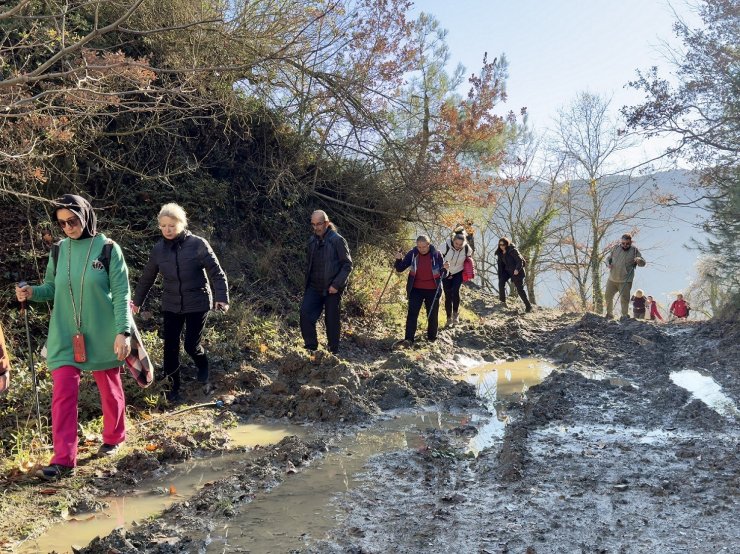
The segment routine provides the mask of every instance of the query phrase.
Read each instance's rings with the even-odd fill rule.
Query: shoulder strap
[[[56,276],[58,264],[60,250],[60,246],[62,241],[61,240],[52,244],[51,251],[51,257],[54,263],[54,277]]]
[[[109,269],[112,252],[115,243],[112,239],[106,238],[101,254],[98,258],[104,265],[105,271],[109,273]]]

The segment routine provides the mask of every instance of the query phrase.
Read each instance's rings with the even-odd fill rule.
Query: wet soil
[[[183,460],[228,451],[227,429],[236,419],[303,423],[306,434],[250,451],[236,473],[209,482],[191,496],[175,502],[159,516],[95,540],[77,551],[92,554],[114,552],[285,551],[278,542],[274,548],[224,547],[230,524],[248,518],[251,503],[279,491],[285,482],[303,473],[308,479],[326,458],[344,453],[343,440],[395,410],[435,409],[462,415],[452,425],[420,427],[418,443],[381,450],[363,462],[352,487],[333,495],[333,523],[318,530],[304,530],[303,552],[730,552],[740,541],[737,522],[740,475],[738,416],[731,411],[720,413],[676,383],[670,374],[689,369],[711,378],[730,402],[740,404],[738,321],[659,325],[641,321],[609,321],[597,316],[539,310],[527,315],[497,307],[481,295],[470,302],[478,318],[442,332],[435,344],[421,342],[408,350],[391,351],[392,341],[371,332],[354,337],[342,355],[289,353],[262,367],[242,368],[235,390],[223,391],[228,406],[201,416],[208,424],[188,422],[173,433],[173,419],[162,421],[126,456],[88,475],[72,495],[74,508],[84,512],[106,495],[121,494]],[[476,364],[536,355],[560,364],[542,383],[512,396],[494,409],[460,376]],[[470,440],[492,416],[506,422],[502,435],[471,454]]]

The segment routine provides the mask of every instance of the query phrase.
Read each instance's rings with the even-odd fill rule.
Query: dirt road
[[[97,539],[79,552],[373,552],[730,552],[740,543],[739,512],[740,462],[738,458],[740,382],[737,322],[657,325],[639,321],[610,322],[594,315],[562,314],[544,310],[525,315],[490,308],[482,299],[473,304],[481,319],[444,332],[436,344],[390,353],[390,339],[359,337],[342,358],[296,354],[284,357],[273,368],[249,369],[241,379],[253,385],[234,397],[228,411],[238,417],[266,416],[294,422],[312,422],[301,438],[294,437],[250,453],[249,459],[231,462],[216,479],[149,522]],[[475,396],[475,387],[454,377],[477,362],[541,356],[559,364],[543,382],[521,393],[492,400]],[[469,449],[471,438],[481,428],[490,410],[501,423],[501,435],[493,434],[476,457]],[[147,452],[118,461],[117,474],[128,475],[130,464],[148,459]],[[290,511],[290,505],[306,505],[302,517]],[[406,423],[423,409],[421,423]]]

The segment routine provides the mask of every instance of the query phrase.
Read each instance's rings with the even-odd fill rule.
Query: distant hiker
[[[447,271],[447,276],[442,280],[445,298],[445,308],[448,326],[459,324],[460,289],[463,282],[465,264],[465,260],[472,257],[473,251],[466,239],[466,235],[464,229],[460,229],[454,236],[448,239],[445,243],[443,254],[444,267]]]
[[[56,201],[55,218],[66,236],[58,245],[58,256],[50,256],[43,285],[15,287],[18,301],[53,302],[47,345],[47,362],[53,381],[51,415],[54,454],[49,465],[36,472],[39,477],[49,480],[57,479],[70,473],[77,463],[78,437],[78,397],[82,372],[92,372],[100,393],[103,416],[102,445],[98,451],[97,456],[113,455],[125,438],[125,401],[119,368],[130,352],[132,320],[129,308],[130,296],[127,267],[120,247],[97,231],[96,216],[90,203],[80,196],[68,194]]]
[[[346,287],[353,268],[353,264],[347,242],[337,231],[335,226],[323,210],[315,210],[311,216],[312,235],[309,240],[303,299],[300,310],[300,326],[305,348],[310,351],[317,351],[319,344],[316,328],[317,323],[323,310],[329,351],[335,354],[339,351],[341,328],[340,318],[341,314],[341,297]]]
[[[419,312],[424,304],[428,318],[427,335],[428,340],[432,342],[436,340],[438,331],[438,314],[442,283],[447,270],[443,268],[444,263],[441,253],[432,245],[427,235],[420,235],[416,240],[416,246],[404,255],[400,249],[397,253],[394,267],[400,273],[410,267],[406,288],[408,299],[408,309],[405,330],[404,344],[408,345],[414,342]]]
[[[2,325],[0,325],[0,393],[1,393],[8,389],[10,382],[10,357],[8,352],[6,346]]]
[[[506,285],[509,279],[513,282],[517,291],[519,296],[525,304],[526,312],[532,312],[532,306],[528,298],[524,288],[525,270],[525,262],[518,251],[515,245],[506,237],[500,237],[496,251],[499,292],[500,301],[505,304],[506,302]]]
[[[670,315],[671,315],[678,319],[687,319],[689,315],[691,309],[689,304],[684,299],[683,294],[677,294],[677,298],[671,305],[669,311]]]
[[[197,380],[208,387],[209,375],[209,362],[201,342],[209,311],[214,309],[226,312],[229,307],[229,298],[227,278],[216,256],[207,240],[187,231],[187,214],[179,204],[169,203],[162,206],[158,215],[158,222],[162,237],[153,247],[135,290],[132,310],[138,313],[158,275],[162,274],[162,288],[161,307],[163,319],[163,340],[164,344],[163,367],[164,377],[170,380],[170,389],[166,394],[167,401],[173,403],[180,401],[181,374],[180,369],[180,338],[185,327],[184,348],[193,360],[198,370]]]
[[[644,267],[646,264],[639,251],[632,243],[632,238],[630,234],[623,234],[619,244],[614,246],[607,258],[607,264],[610,272],[605,291],[606,317],[613,318],[613,300],[615,295],[619,293],[621,313],[623,317],[628,315],[628,308],[632,283],[636,266]]]
[[[635,293],[631,298],[633,306],[633,315],[635,319],[645,319],[646,311],[646,303],[647,299],[644,295],[644,293],[641,289],[637,289]]]
[[[656,320],[664,321],[659,311],[658,303],[654,300],[652,296],[648,295],[647,298],[647,302],[650,316],[650,320]]]

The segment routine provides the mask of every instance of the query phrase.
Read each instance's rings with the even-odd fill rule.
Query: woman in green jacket
[[[47,361],[53,380],[52,403],[52,430],[54,453],[49,466],[39,470],[38,476],[45,479],[56,479],[71,472],[77,461],[77,416],[80,379],[83,372],[91,372],[99,389],[103,414],[103,443],[98,452],[100,456],[113,454],[125,439],[125,402],[120,373],[122,362],[130,352],[130,334],[132,323],[129,307],[130,296],[127,267],[119,246],[96,231],[96,216],[90,203],[80,196],[68,194],[56,201],[55,218],[67,237],[59,243],[58,257],[50,256],[43,285],[16,287],[18,301],[54,302],[47,343]],[[109,252],[109,261],[105,253],[106,248]]]

